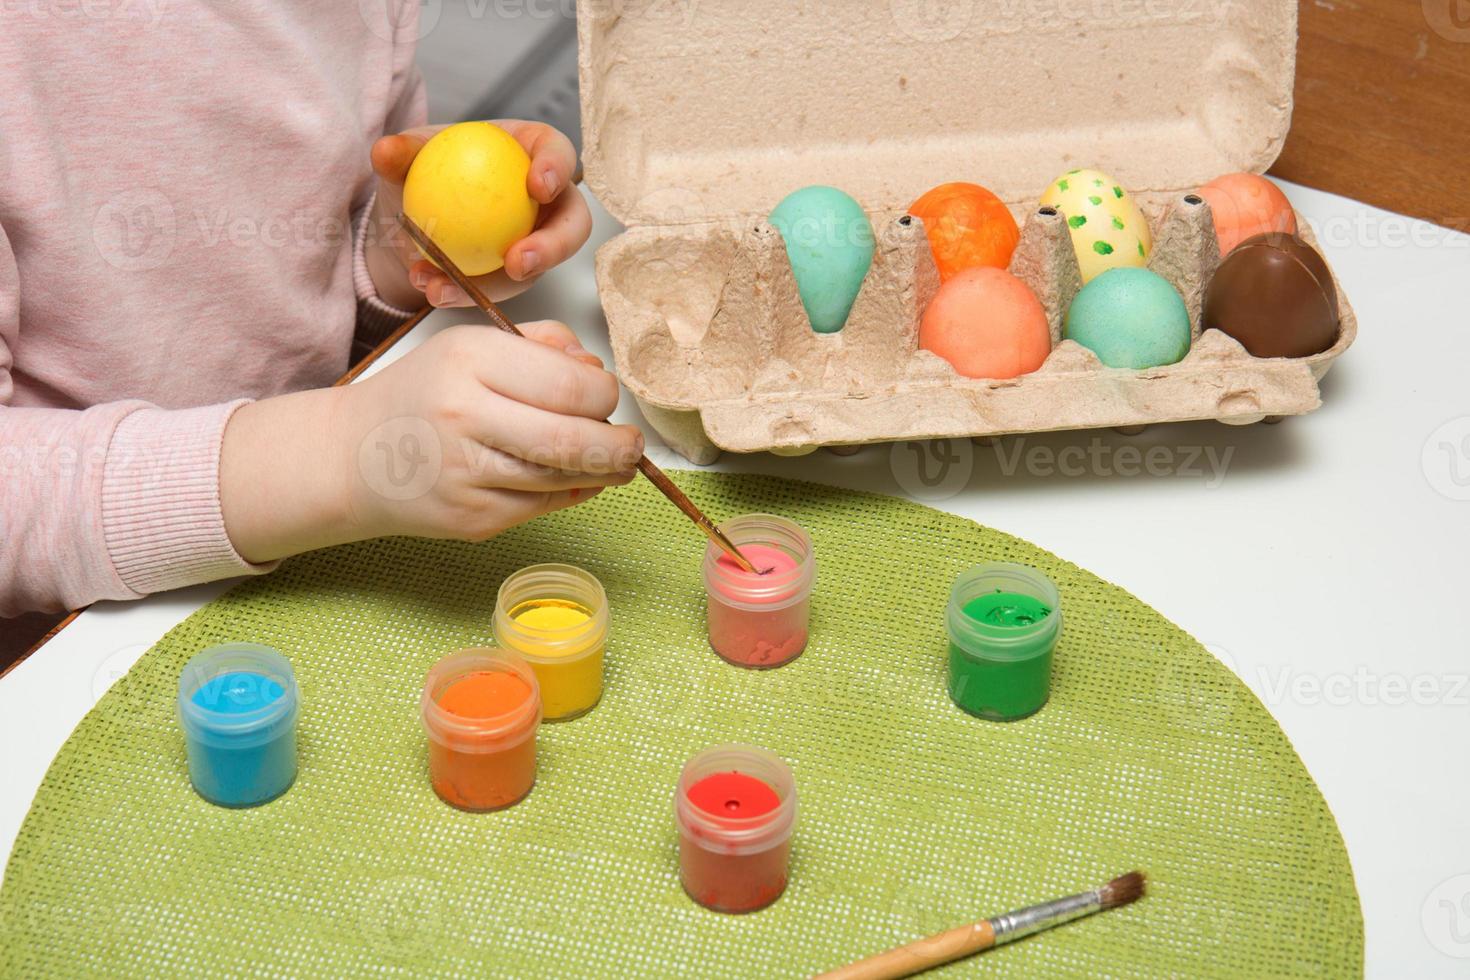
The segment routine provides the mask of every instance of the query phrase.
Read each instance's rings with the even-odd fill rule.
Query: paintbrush
[[[891,980],[912,975],[1098,912],[1129,904],[1142,897],[1145,891],[1145,877],[1142,871],[1134,871],[1114,879],[1095,890],[1020,909],[992,918],[960,926],[821,975],[815,980]]]
[[[771,569],[758,570],[727,537],[645,454],[636,464],[639,471],[742,569],[753,574],[764,574]],[[434,263],[452,279],[490,319],[497,328],[517,336],[525,336],[516,326],[419,226],[404,214],[399,213],[398,219],[405,231]]]

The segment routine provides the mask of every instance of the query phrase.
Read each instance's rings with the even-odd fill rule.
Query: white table
[[[1324,383],[1324,407],[1310,416],[1241,429],[1210,423],[1155,427],[1138,436],[1087,432],[1005,439],[997,449],[963,443],[952,479],[968,478],[951,496],[926,502],[1031,540],[1130,590],[1211,647],[1262,698],[1292,740],[1336,815],[1353,861],[1366,922],[1369,974],[1380,977],[1465,975],[1470,969],[1470,607],[1467,599],[1470,516],[1470,238],[1310,189],[1287,187],[1295,206],[1312,222],[1359,315],[1361,336]],[[0,800],[0,858],[8,854],[31,799],[54,753],[94,701],[163,633],[226,588],[227,582],[126,604],[102,603],[90,609],[0,683],[0,742],[5,754]],[[898,494],[917,488],[911,451],[871,446],[855,457],[726,458],[715,469],[768,473]],[[611,358],[592,279],[592,246],[509,310],[514,318],[556,317],[575,325],[586,348]],[[439,312],[403,341],[378,367],[467,315]],[[1161,446],[1164,475],[1139,471],[1133,450]],[[596,205],[595,246],[619,229]],[[682,463],[653,445],[649,452],[662,466]],[[627,395],[615,419],[639,419]]]

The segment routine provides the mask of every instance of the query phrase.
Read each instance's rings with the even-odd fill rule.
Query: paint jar
[[[774,903],[787,884],[790,843],[798,806],[795,784],[790,768],[775,754],[750,745],[727,744],[705,749],[686,763],[680,775],[675,798],[675,819],[679,837],[680,871],[682,887],[697,903],[715,911],[735,913],[753,911]]]
[[[297,726],[299,694],[290,663],[278,651],[266,646],[249,643],[232,643],[207,648],[189,660],[179,677],[178,713],[185,740],[187,767],[192,785],[203,798],[220,806],[240,808],[263,804],[281,795],[290,787],[297,773]]]
[[[458,808],[475,812],[501,809],[517,803],[530,792],[536,777],[536,736],[543,709],[535,674],[523,659],[511,652],[493,648],[476,648],[450,655],[437,663],[428,673],[421,701],[422,720],[428,736],[429,774],[436,793],[446,802]]]
[[[949,694],[961,709],[983,718],[1006,721],[1027,717],[1041,708],[1048,698],[1053,652],[1062,628],[1059,592],[1048,578],[1029,566],[1000,562],[978,565],[961,574],[953,585],[945,615],[950,639]]]
[[[706,547],[703,563],[703,573],[708,597],[707,622],[710,645],[723,659],[738,666],[761,669],[779,667],[798,657],[807,644],[811,594],[816,580],[816,562],[810,538],[800,526],[784,518],[762,513],[734,518],[721,525],[721,529],[755,567],[766,574],[747,573],[711,541]]]
[[[518,653],[530,664],[539,682],[545,721],[565,721],[581,716],[595,707],[602,694],[604,653],[610,618],[606,594],[600,582],[586,570],[566,564],[540,564],[523,568],[507,578],[499,589],[494,617],[494,630],[498,645]]]

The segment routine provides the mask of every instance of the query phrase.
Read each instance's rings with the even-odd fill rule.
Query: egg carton
[[[1063,216],[1035,207],[1041,191],[1059,172],[1086,167],[1107,172],[1129,191],[1150,222],[1154,243],[1149,266],[1180,289],[1197,334],[1203,290],[1220,260],[1208,205],[1190,191],[1222,173],[1269,169],[1290,125],[1297,31],[1297,0],[1181,0],[1160,4],[937,4],[923,0],[833,0],[820,4],[772,0],[702,0],[697,4],[608,4],[585,0],[578,10],[579,78],[587,185],[628,230],[600,247],[597,276],[618,372],[666,443],[694,462],[711,462],[721,451],[799,453],[816,447],[1214,419],[1239,424],[1310,412],[1320,404],[1317,382],[1356,335],[1356,320],[1341,292],[1342,329],[1332,349],[1305,359],[1257,359],[1218,330],[1196,336],[1190,353],[1178,364],[1137,371],[1103,367],[1090,351],[1060,337],[1064,314],[1082,282]],[[1011,207],[1023,231],[1009,269],[1033,288],[1048,313],[1054,349],[1039,371],[1010,380],[969,379],[917,345],[917,325],[939,282],[921,222],[904,211],[923,191],[953,179],[983,183]],[[819,336],[810,328],[779,233],[762,217],[791,191],[814,183],[840,187],[867,208],[878,241],[874,261],[843,330]]]
[[[1192,326],[1191,351],[1177,364],[1140,370],[1106,368],[1090,350],[1062,336],[1065,312],[1083,283],[1064,216],[1053,208],[1039,208],[1023,216],[1021,237],[1008,269],[1034,290],[1046,312],[1054,348],[1039,370],[1016,378],[996,380],[962,378],[946,361],[918,346],[918,324],[940,281],[920,218],[897,214],[875,215],[875,258],[843,330],[829,335],[812,331],[779,232],[763,219],[732,227],[636,228],[608,242],[597,254],[597,274],[619,372],[651,424],[671,447],[694,463],[709,463],[726,451],[798,454],[822,446],[1107,427],[1206,419],[1237,425],[1309,412],[1321,405],[1317,383],[1356,336],[1356,317],[1339,287],[1342,320],[1337,341],[1326,352],[1299,359],[1256,359],[1226,333],[1199,330],[1204,291],[1221,259],[1208,203],[1193,192],[1143,205],[1155,240],[1147,267],[1167,279],[1184,298]]]

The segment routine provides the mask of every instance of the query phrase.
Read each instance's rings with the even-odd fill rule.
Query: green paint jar
[[[950,641],[949,692],[953,702],[968,713],[987,719],[1009,721],[1027,717],[1040,709],[1048,698],[1053,651],[1062,628],[1059,591],[1047,577],[1030,567],[1012,563],[995,562],[978,565],[957,576],[945,614]]]

